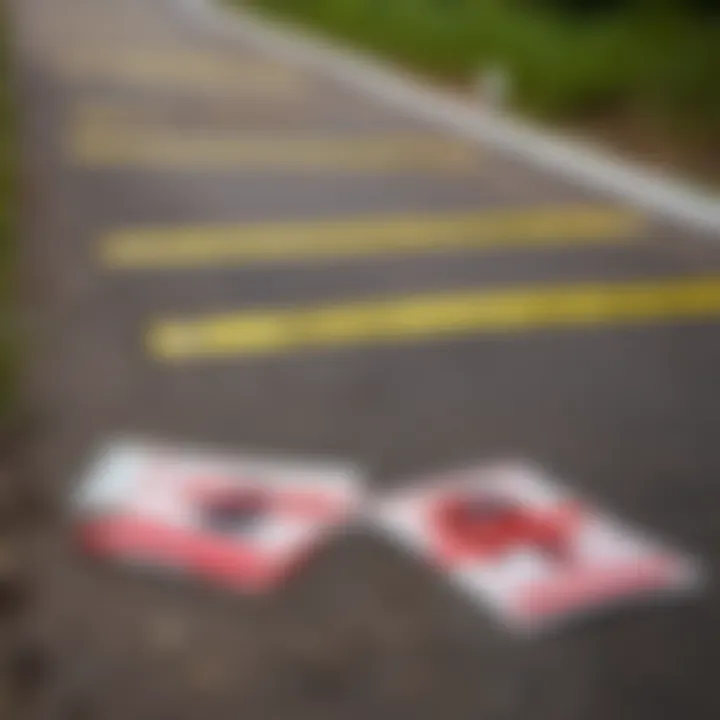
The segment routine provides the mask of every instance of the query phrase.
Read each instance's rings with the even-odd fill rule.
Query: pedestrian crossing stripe
[[[71,82],[92,82],[99,81],[141,88],[172,91],[189,90],[205,93],[222,93],[284,96],[307,90],[307,77],[287,66],[256,60],[226,58],[205,54],[172,51],[151,53],[142,51],[130,53],[97,52],[89,53],[80,51],[59,56],[55,66],[60,76]]]
[[[259,102],[246,102],[243,98],[220,96],[200,100],[196,97],[179,96],[143,98],[143,102],[129,104],[118,99],[92,99],[79,101],[71,111],[72,119],[70,126],[87,127],[106,125],[142,128],[149,124],[156,127],[160,124],[172,126],[179,121],[188,126],[216,127],[220,130],[232,128],[236,131],[239,126],[261,128],[272,119],[276,121],[292,106],[291,118],[293,122],[304,112],[316,106],[316,100],[309,95],[302,97],[289,94],[278,94]]]
[[[101,261],[111,269],[174,268],[292,262],[329,261],[369,256],[467,249],[572,245],[595,243],[626,242],[645,228],[644,218],[638,213],[608,207],[579,205],[564,207],[515,208],[498,211],[330,219],[310,222],[283,222],[167,228],[133,228],[117,230],[105,237],[101,245]]]
[[[147,346],[151,355],[160,361],[179,362],[203,358],[275,355],[307,350],[317,350],[378,344],[427,341],[475,335],[573,329],[711,320],[720,317],[720,276],[623,282],[505,287],[488,290],[465,290],[374,299],[303,307],[258,309],[190,318],[162,319],[151,324],[147,336]]]
[[[89,167],[122,167],[183,170],[191,171],[221,169],[229,171],[303,172],[411,172],[425,170],[456,173],[473,171],[478,165],[477,148],[458,141],[442,139],[428,134],[323,135],[304,133],[295,135],[260,132],[215,131],[154,126],[81,125],[72,127],[69,140],[69,156],[79,165]]]

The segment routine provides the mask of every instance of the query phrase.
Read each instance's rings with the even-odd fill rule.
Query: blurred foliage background
[[[513,80],[515,105],[538,117],[577,120],[604,118],[611,122],[633,117],[691,143],[709,143],[720,148],[720,0],[244,0],[250,4],[300,19],[426,72],[451,81],[470,81],[488,64],[505,66]]]
[[[7,17],[0,11],[0,428],[4,428],[15,389],[14,377],[15,361],[15,349],[12,340],[13,330],[11,304],[13,295],[12,270],[14,255],[13,237],[15,200],[14,192],[15,184],[15,131],[11,82],[10,76],[9,37],[7,30]]]

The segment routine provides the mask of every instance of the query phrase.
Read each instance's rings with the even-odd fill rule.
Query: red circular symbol
[[[569,559],[571,534],[575,531],[577,513],[566,508],[562,512],[542,513],[508,499],[490,495],[458,494],[441,499],[434,508],[434,522],[442,537],[451,542],[453,546],[468,554],[486,558],[497,558],[524,546],[536,549],[556,561],[565,561]]]

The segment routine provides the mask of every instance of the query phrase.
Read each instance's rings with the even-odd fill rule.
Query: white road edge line
[[[171,0],[194,20],[205,23],[208,28],[302,67],[336,78],[406,112],[410,112],[434,124],[532,163],[541,169],[562,175],[591,189],[615,196],[630,204],[700,230],[720,236],[720,198],[675,180],[662,173],[638,166],[601,149],[554,135],[523,120],[476,106],[471,106],[426,85],[414,77],[357,52],[334,44],[300,29],[263,16],[246,8],[224,8],[212,0]]]

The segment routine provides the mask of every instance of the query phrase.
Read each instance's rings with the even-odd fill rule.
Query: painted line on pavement
[[[314,349],[325,349],[404,342],[418,342],[485,334],[521,333],[543,330],[574,330],[588,328],[713,320],[720,318],[720,276],[628,282],[504,287],[491,290],[467,290],[372,299],[355,302],[327,304],[307,307],[259,309],[190,318],[162,319],[151,324],[147,336],[147,349],[156,360],[182,362],[200,358],[275,355]]]
[[[720,201],[717,196],[655,170],[631,162],[604,149],[554,134],[527,121],[462,101],[436,89],[415,77],[361,53],[319,37],[299,27],[263,17],[258,11],[243,7],[226,8],[208,0],[173,0],[169,3],[194,22],[201,24],[209,30],[286,61],[294,66],[333,76],[361,92],[452,132],[519,158],[539,168],[583,184],[593,190],[615,196],[626,202],[720,237]]]
[[[264,61],[254,61],[238,60],[234,62],[229,58],[198,53],[170,51],[96,54],[79,51],[58,58],[54,63],[54,69],[64,78],[72,82],[83,81],[101,81],[136,87],[166,90],[196,90],[205,93],[227,93],[256,96],[296,94],[307,89],[308,77],[288,66]]]
[[[428,171],[449,173],[468,173],[478,169],[480,158],[476,148],[460,142],[441,138],[428,134],[323,135],[200,130],[194,129],[181,130],[162,126],[121,126],[88,124],[72,127],[66,145],[70,159],[77,164],[89,167],[115,167],[152,168],[195,171],[202,169],[223,168],[227,170],[251,171],[380,172],[386,173]]]
[[[456,249],[504,249],[564,246],[629,242],[645,229],[645,220],[639,213],[600,206],[520,208],[470,213],[346,218],[308,222],[284,222],[196,226],[116,229],[105,237],[100,246],[101,263],[112,269],[169,268],[342,260],[370,256],[383,256],[422,252],[438,252]]]
[[[181,122],[184,127],[199,127],[225,129],[233,129],[236,133],[241,129],[266,128],[268,122],[275,122],[279,119],[305,117],[312,113],[317,100],[312,95],[276,94],[249,102],[246,98],[218,95],[199,99],[194,95],[163,95],[144,96],[141,102],[130,102],[126,100],[101,98],[80,99],[68,113],[68,123],[80,127],[107,125],[114,127],[173,126]]]

